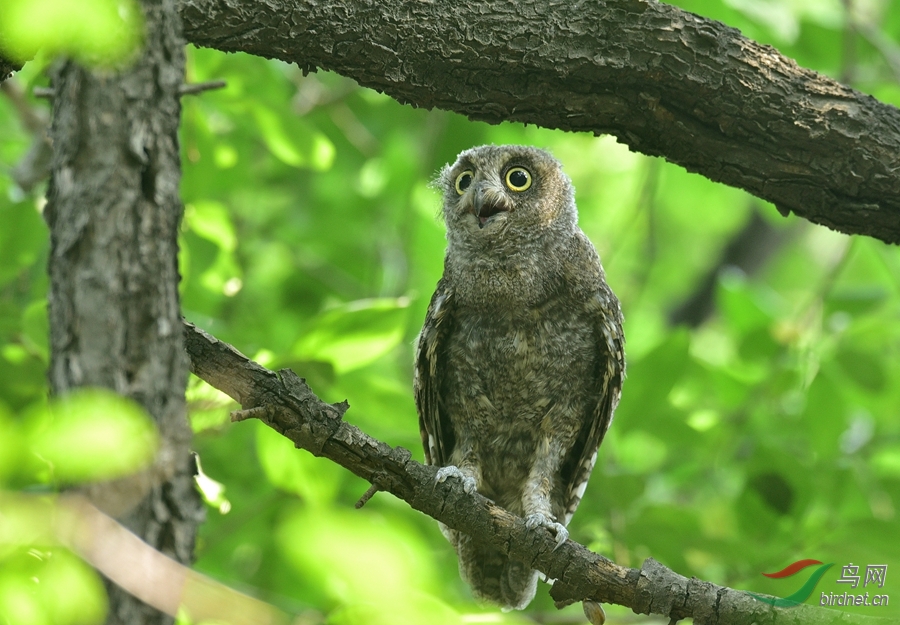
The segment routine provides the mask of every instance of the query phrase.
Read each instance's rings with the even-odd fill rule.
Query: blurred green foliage
[[[0,618],[5,623],[19,623],[31,625],[79,625],[87,623],[102,623],[106,614],[106,594],[98,575],[80,559],[66,550],[56,547],[39,547],[33,544],[11,548],[7,545],[0,546]]]
[[[17,419],[10,415],[6,406],[0,403],[0,623],[30,625],[101,623],[106,615],[106,594],[98,575],[87,565],[60,545],[59,532],[75,532],[71,516],[63,517],[51,497],[43,498],[36,494],[82,483],[127,476],[149,465],[154,458],[158,441],[153,423],[140,406],[109,391],[97,389],[84,389],[48,403],[37,398]],[[33,493],[32,497],[17,497],[10,489],[24,489]]]
[[[140,45],[142,24],[141,12],[135,0],[5,0],[0,6],[0,51],[8,58],[24,61],[30,60],[37,52],[68,54],[87,64],[104,66],[124,64]]]
[[[331,73],[303,76],[296,67],[252,57],[189,49],[189,80],[226,79],[228,88],[184,100],[181,265],[185,316],[270,368],[291,367],[327,402],[350,401],[347,419],[372,435],[422,456],[411,389],[413,341],[442,268],[444,242],[438,195],[427,184],[460,150],[484,143],[525,143],[552,149],[575,183],[582,228],[596,244],[625,313],[629,369],[623,399],[572,530],[572,537],[632,568],[651,555],[676,571],[733,587],[785,596],[803,584],[801,579],[771,580],[761,576],[805,557],[834,563],[813,594],[851,590],[836,582],[844,565],[889,564],[884,588],[870,591],[895,595],[888,608],[842,608],[855,613],[900,616],[900,260],[900,250],[870,239],[847,237],[778,213],[754,197],[633,152],[613,140],[508,124],[490,127],[446,112],[412,109]],[[506,614],[475,604],[457,574],[455,556],[433,522],[387,494],[379,494],[359,512],[352,505],[369,485],[331,463],[311,456],[256,422],[230,425],[228,398],[193,378],[189,390],[191,417],[212,509],[200,535],[197,569],[316,622],[522,622],[528,614]],[[851,0],[852,29],[840,0],[683,0],[686,9],[724,21],[811,68],[841,78],[889,103],[900,104],[900,86],[888,60],[900,55],[900,5],[884,0]],[[0,424],[0,478],[13,488],[27,485],[10,477],[33,450],[21,421],[45,395],[47,233],[39,215],[42,199],[0,179]],[[787,241],[752,275],[726,266],[716,275],[713,316],[696,328],[672,326],[668,315],[700,287],[728,242],[756,212]],[[22,157],[30,141],[9,101],[0,98],[0,161],[9,167]],[[3,579],[29,580],[37,563],[0,543]],[[36,61],[18,77],[27,86],[45,84]],[[554,612],[548,593],[541,591],[530,612]]]

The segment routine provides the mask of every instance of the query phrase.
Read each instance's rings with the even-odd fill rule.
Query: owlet
[[[548,526],[561,544],[568,538],[566,527],[579,504],[619,398],[625,369],[621,309],[607,283],[597,252],[578,226],[572,183],[547,151],[521,146],[483,146],[464,151],[453,165],[444,168],[437,182],[442,191],[448,243],[443,274],[430,303],[416,350],[415,395],[426,462],[440,467],[438,481],[459,477],[468,493],[473,489],[526,520],[528,527]],[[441,530],[457,551],[461,576],[470,584],[476,597],[513,609],[524,609],[535,595],[538,573],[527,563],[508,558],[498,550],[477,545],[470,537],[442,525]]]

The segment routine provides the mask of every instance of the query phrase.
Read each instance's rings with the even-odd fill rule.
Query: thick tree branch
[[[322,2],[299,0],[180,0],[188,41],[226,51],[242,51],[297,63],[307,71],[319,67],[337,72],[413,106],[451,110],[490,123],[512,120],[565,130],[612,134],[636,151],[665,158],[713,180],[741,188],[776,205],[785,216],[789,211],[848,234],[864,234],[892,243],[900,242],[900,179],[895,171],[900,148],[900,111],[800,66],[771,48],[743,37],[737,30],[652,0],[602,0],[575,2],[552,0],[487,0],[477,3],[353,0]]]
[[[249,360],[232,347],[216,339],[189,323],[184,323],[185,343],[193,373],[238,401],[245,410],[234,414],[236,419],[257,418],[316,456],[326,457],[437,520],[495,546],[556,580],[550,593],[559,607],[586,599],[628,606],[638,613],[659,614],[676,619],[692,617],[696,625],[725,625],[774,624],[777,620],[795,625],[816,624],[882,623],[887,621],[805,606],[778,610],[744,593],[696,579],[686,579],[650,558],[640,570],[622,567],[570,540],[555,550],[555,537],[545,529],[528,530],[523,521],[479,494],[465,494],[460,483],[453,480],[438,484],[435,480],[436,468],[412,461],[410,451],[375,440],[342,419],[348,404],[324,404],[302,379],[286,368],[275,373]]]

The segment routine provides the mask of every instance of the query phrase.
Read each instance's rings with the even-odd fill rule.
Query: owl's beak
[[[483,228],[486,224],[489,218],[500,212],[508,212],[511,208],[503,195],[495,190],[488,188],[480,187],[475,190],[473,206],[473,212],[478,219],[479,224],[479,228]]]

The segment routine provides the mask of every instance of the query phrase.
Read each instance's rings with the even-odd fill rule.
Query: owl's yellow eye
[[[532,185],[532,176],[529,171],[522,167],[512,167],[507,172],[505,176],[505,181],[508,188],[513,191],[520,192],[527,190]]]
[[[459,195],[463,195],[465,191],[471,184],[474,178],[473,172],[470,170],[465,170],[457,176],[456,180],[455,185],[456,190]]]

